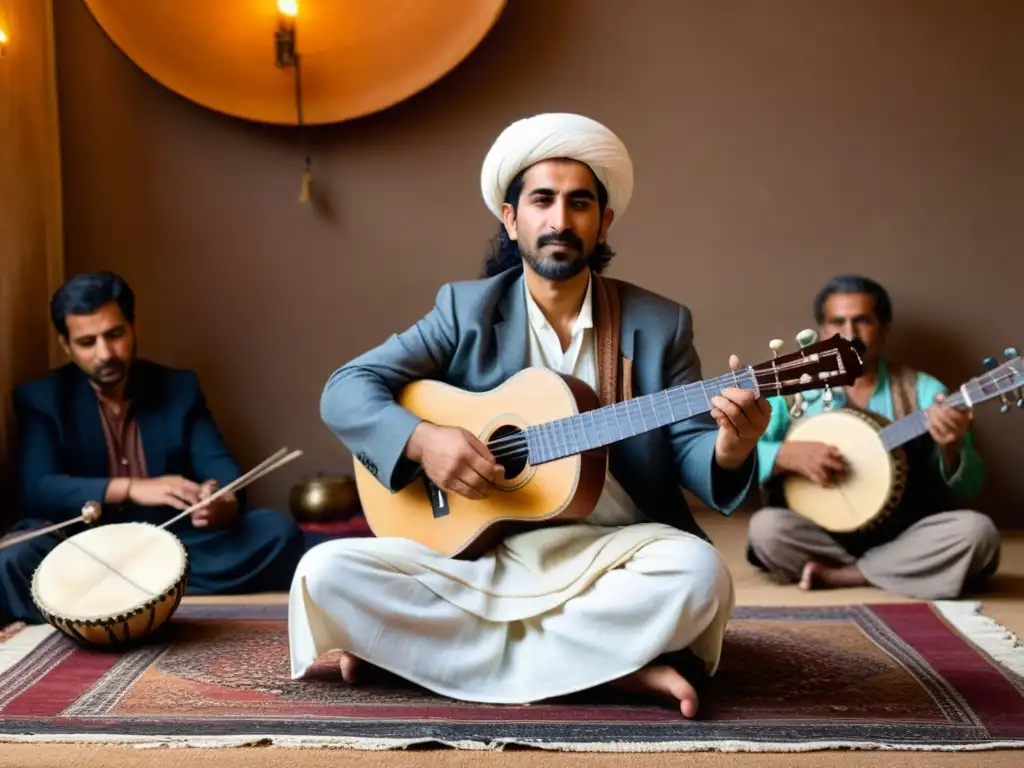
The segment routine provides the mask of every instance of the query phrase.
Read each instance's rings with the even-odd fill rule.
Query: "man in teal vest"
[[[971,413],[941,405],[947,388],[932,376],[893,364],[883,355],[892,320],[892,303],[885,289],[873,280],[855,276],[833,278],[816,296],[814,310],[822,338],[838,333],[847,338],[856,337],[865,344],[864,373],[852,386],[833,392],[833,408],[848,405],[871,411],[893,420],[920,408],[926,409],[929,432],[905,446],[909,463],[908,488],[898,510],[880,524],[865,532],[834,534],[781,505],[777,479],[794,472],[821,486],[842,478],[847,468],[839,449],[821,442],[784,441],[793,422],[790,401],[771,397],[772,418],[758,445],[759,480],[771,505],[756,512],[750,522],[748,561],[782,581],[798,581],[802,589],[873,585],[896,594],[919,599],[955,598],[967,588],[979,585],[997,569],[1001,538],[989,517],[964,507],[983,485],[984,464],[971,439]],[[825,408],[821,391],[806,394],[797,417],[806,420]]]

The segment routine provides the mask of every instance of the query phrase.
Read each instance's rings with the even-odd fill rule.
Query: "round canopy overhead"
[[[384,110],[426,88],[459,64],[485,37],[505,7],[503,0],[299,0],[295,26],[296,50],[301,59],[302,112],[304,124],[334,123]],[[102,29],[127,57],[162,85],[205,107],[244,119],[277,124],[297,124],[294,70],[275,66],[275,33],[278,21],[278,0],[82,0]]]

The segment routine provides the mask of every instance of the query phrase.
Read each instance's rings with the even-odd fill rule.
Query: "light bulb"
[[[281,14],[292,17],[296,17],[298,13],[298,0],[278,0],[277,4],[278,10]]]

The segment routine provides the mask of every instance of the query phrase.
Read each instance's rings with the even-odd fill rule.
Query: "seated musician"
[[[679,486],[684,485],[707,504],[729,514],[756,483],[756,442],[768,421],[768,407],[749,391],[731,387],[713,399],[712,417],[695,418],[612,445],[603,494],[585,522],[516,533],[477,559],[448,558],[410,539],[380,538],[327,542],[307,552],[292,584],[289,622],[292,675],[300,679],[323,652],[342,650],[341,673],[345,682],[381,668],[452,699],[510,703],[534,702],[605,684],[660,698],[691,718],[698,708],[697,684],[715,671],[734,598],[732,582],[722,558],[695,523]],[[605,240],[614,218],[623,215],[632,193],[632,164],[624,145],[606,127],[581,116],[546,114],[515,122],[498,137],[482,165],[484,202],[502,224],[481,279],[443,285],[431,310],[413,325],[339,368],[328,380],[320,402],[323,421],[380,483],[397,492],[424,474],[445,491],[476,500],[490,495],[500,464],[482,441],[462,428],[421,419],[396,403],[394,393],[412,380],[432,378],[475,393],[493,389],[525,367],[544,367],[579,377],[610,402],[701,379],[690,311],[666,298],[600,274],[613,255]],[[621,330],[621,343],[612,347],[612,328]]]
[[[823,337],[836,334],[860,339],[866,347],[863,376],[844,391],[834,391],[833,407],[849,405],[877,413],[891,420],[924,407],[929,432],[905,446],[909,462],[908,487],[898,510],[871,530],[854,533],[830,533],[804,517],[774,503],[779,502],[776,478],[794,472],[821,486],[842,479],[848,468],[838,448],[820,442],[783,442],[792,422],[788,404],[781,398],[772,398],[771,421],[758,446],[760,482],[768,489],[775,488],[773,505],[755,512],[749,527],[748,561],[784,581],[798,581],[802,589],[872,585],[902,596],[920,599],[956,598],[967,588],[980,587],[997,569],[1001,537],[988,516],[964,507],[981,487],[985,467],[971,440],[971,413],[941,405],[947,390],[935,377],[892,363],[883,353],[892,323],[892,301],[883,287],[866,277],[846,276],[833,279],[817,295],[813,309]],[[817,391],[815,399],[807,392],[803,419],[821,412],[824,403]]]
[[[12,527],[17,531],[34,530],[78,516],[88,504],[100,504],[101,516],[98,523],[139,521],[161,524],[242,475],[213,420],[195,372],[167,367],[136,357],[135,298],[131,288],[117,275],[102,273],[76,276],[57,291],[51,300],[51,316],[61,345],[71,361],[38,380],[20,386],[14,394],[22,519]],[[223,594],[286,589],[305,547],[300,529],[291,517],[271,509],[248,509],[244,493],[226,493],[167,528],[181,539],[192,561],[187,594]],[[63,538],[84,529],[81,524],[0,548],[0,621],[43,621],[30,595],[31,575],[40,562]]]

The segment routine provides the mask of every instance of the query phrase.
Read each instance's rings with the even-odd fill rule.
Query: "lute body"
[[[437,488],[422,472],[402,489],[393,493],[357,461],[353,464],[356,483],[366,520],[375,536],[409,538],[450,557],[474,558],[514,531],[545,525],[574,523],[589,516],[603,491],[610,444],[711,411],[711,399],[727,387],[738,387],[766,396],[850,383],[862,372],[857,345],[836,336],[798,352],[706,381],[694,382],[600,408],[597,394],[581,380],[541,368],[527,368],[488,392],[469,392],[435,380],[413,381],[398,392],[396,403],[435,425],[459,426],[480,438],[506,470],[487,499],[473,500]]]
[[[502,460],[506,470],[489,497],[474,501],[454,493],[441,493],[422,474],[399,493],[392,493],[357,462],[354,467],[358,490],[369,527],[377,537],[407,537],[449,556],[475,557],[510,533],[510,528],[582,520],[594,509],[603,488],[608,449],[599,447],[540,464],[527,464],[525,455]],[[434,380],[416,380],[403,389],[397,403],[434,424],[463,427],[486,444],[534,424],[549,422],[593,410],[599,405],[596,393],[582,381],[544,369],[532,368],[519,372],[497,388],[485,393],[471,393]]]

